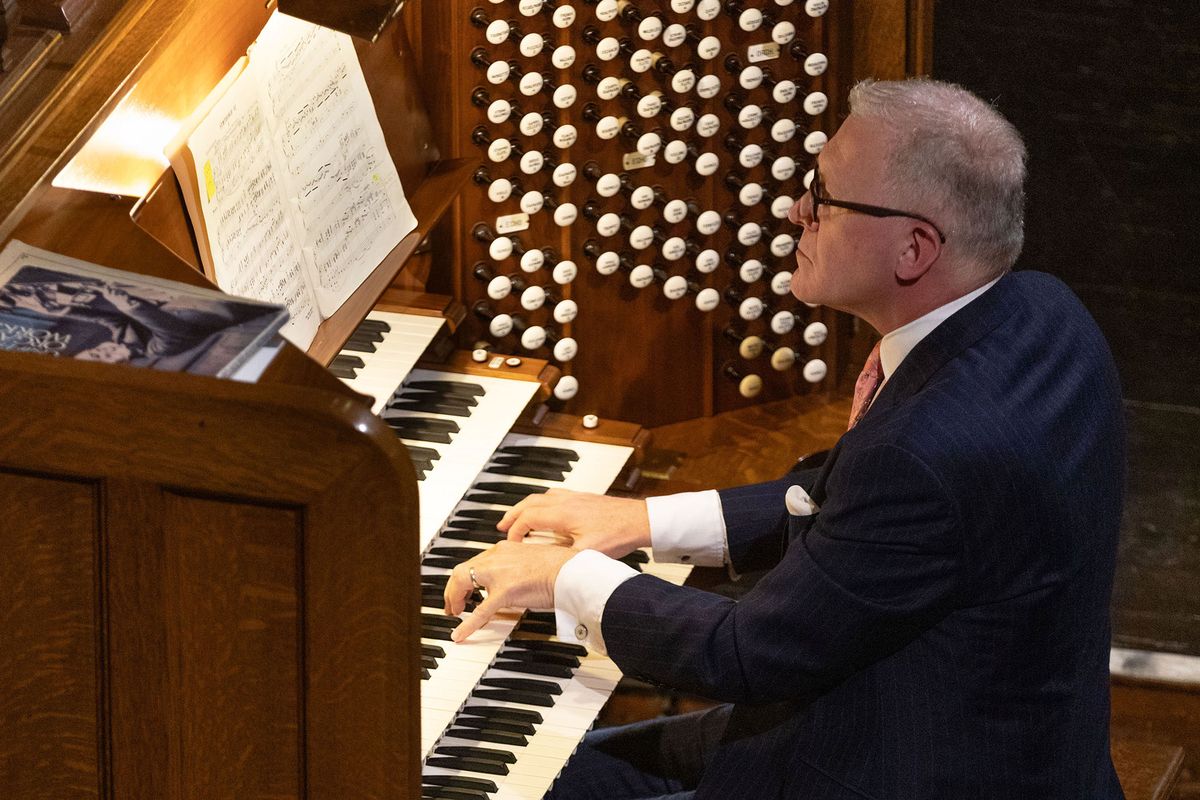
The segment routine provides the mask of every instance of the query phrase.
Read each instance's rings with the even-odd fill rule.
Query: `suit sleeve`
[[[615,589],[603,611],[602,628],[610,657],[628,674],[717,700],[756,703],[810,698],[830,688],[854,672],[895,651],[945,615],[957,597],[962,558],[960,517],[956,506],[932,470],[909,453],[892,445],[881,445],[843,456],[829,476],[825,504],[812,526],[792,541],[777,564],[740,602],[643,575],[628,580]],[[763,525],[778,523],[764,514]]]
[[[787,540],[790,520],[785,505],[785,495],[792,486],[798,485],[809,491],[819,470],[809,469],[790,473],[777,480],[718,491],[725,524],[727,545],[731,562],[736,571],[743,572],[772,567],[782,558]]]

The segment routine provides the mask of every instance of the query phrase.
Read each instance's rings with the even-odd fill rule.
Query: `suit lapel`
[[[915,346],[884,385],[872,405],[872,409],[881,410],[895,407],[918,392],[944,365],[974,344],[1011,316],[1016,308],[1016,287],[1017,277],[1009,273],[983,294],[945,320]]]
[[[944,365],[1010,317],[1016,308],[1016,285],[1019,279],[1011,273],[1005,275],[994,286],[940,324],[927,336],[916,345],[880,390],[867,414],[894,407],[911,397]],[[847,438],[844,434],[834,446],[814,481],[810,496],[818,506],[824,505],[826,497],[826,483]]]

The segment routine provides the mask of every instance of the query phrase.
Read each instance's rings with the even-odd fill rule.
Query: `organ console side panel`
[[[413,468],[390,431],[366,407],[340,394],[292,386],[246,385],[186,375],[0,353],[0,495],[4,503],[5,578],[0,589],[0,684],[10,688],[0,709],[0,782],[6,796],[189,797],[225,796],[413,797],[418,773],[416,583],[411,579],[417,507]]]

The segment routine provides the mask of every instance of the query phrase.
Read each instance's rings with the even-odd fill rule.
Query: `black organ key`
[[[509,770],[506,764],[493,761],[455,756],[430,756],[425,761],[426,766],[467,771],[486,774],[507,775]]]
[[[439,754],[477,758],[498,761],[505,763],[516,763],[516,756],[510,751],[491,748],[468,746],[440,746],[435,748],[434,752]]]
[[[421,800],[491,800],[491,796],[486,792],[475,790],[458,789],[446,787],[423,786],[420,795]]]
[[[498,482],[484,481],[475,484],[473,488],[485,491],[509,494],[520,494],[525,496],[545,493],[548,489],[548,487],[536,484],[529,484],[518,482]]]
[[[370,331],[382,333],[386,333],[391,331],[391,325],[383,320],[368,318],[364,318],[358,325],[355,330],[356,333],[362,331]]]
[[[392,425],[394,432],[402,438],[433,443],[447,444],[451,443],[452,439],[449,433],[401,428],[400,426]]]
[[[548,447],[528,445],[512,445],[501,447],[497,452],[516,455],[535,455],[556,456],[566,458],[571,461],[575,461],[579,459],[579,455],[575,451],[564,448]]]
[[[581,663],[579,658],[571,655],[540,652],[517,647],[510,647],[506,642],[505,649],[499,653],[499,657],[504,659],[530,661],[528,662],[551,664],[573,668],[579,667]]]
[[[423,658],[426,656],[436,658],[445,658],[446,654],[445,650],[439,646],[422,643],[420,647]]]
[[[447,420],[436,418],[408,416],[384,416],[385,421],[394,427],[401,427],[413,429],[452,433],[458,433],[460,429],[457,423],[452,420]]]
[[[540,663],[516,659],[506,659],[502,657],[493,663],[492,668],[494,669],[525,674],[566,679],[570,679],[573,675],[573,670],[568,667],[557,665]]]
[[[384,340],[384,332],[379,330],[361,329],[356,329],[348,338],[348,341],[353,341],[365,343],[378,343]]]
[[[507,456],[494,458],[491,464],[494,468],[490,468],[486,471],[495,471],[495,469],[521,469],[551,473],[560,473],[564,475],[574,469],[569,462]]]
[[[387,405],[388,409],[411,412],[436,413],[466,418],[471,416],[471,408],[467,405],[438,400],[393,400]]]
[[[485,520],[494,524],[499,522],[504,516],[504,512],[499,510],[485,509],[461,509],[455,512],[459,517],[472,519]]]
[[[499,787],[493,781],[459,776],[439,775],[422,775],[422,785],[474,790],[485,792],[497,792]]]
[[[568,642],[554,641],[513,636],[506,641],[505,646],[518,646],[529,650],[578,656],[582,657],[588,653],[585,647]]]
[[[501,744],[524,747],[528,744],[528,738],[523,734],[473,729],[474,728],[452,728],[444,735],[464,739],[489,742],[495,744]],[[542,705],[551,705],[546,702]]]
[[[488,677],[481,680],[479,685],[483,686],[529,692],[540,692],[555,695],[563,693],[560,685],[554,682],[531,679]]]
[[[328,368],[329,373],[338,378],[347,379],[352,379],[357,377],[356,371],[352,368],[342,366],[338,366],[331,364]]]
[[[461,541],[467,541],[491,544],[497,543],[506,539],[507,534],[496,531],[489,532],[482,530],[454,530],[452,529],[441,532],[440,536],[446,539]]]
[[[428,669],[423,667],[420,673],[420,680],[426,680],[430,679],[430,674]]]
[[[477,689],[472,695],[477,698],[544,707],[551,707],[555,704],[551,695],[541,693],[506,689]]]
[[[433,639],[443,641],[452,641],[451,631],[447,629],[433,628],[423,628],[421,633],[424,638]]]
[[[476,395],[462,394],[448,394],[444,392],[422,389],[411,389],[407,387],[401,387],[393,397],[393,401],[406,399],[427,401],[435,400],[473,407],[479,405]]]
[[[451,570],[463,562],[463,559],[440,557],[428,557],[421,562],[423,566],[433,567]]]
[[[494,522],[487,520],[464,518],[457,518],[452,520],[447,524],[447,528],[451,529],[496,532],[496,527]]]
[[[460,622],[459,618],[447,616],[422,613],[421,616],[422,624],[437,627],[451,629],[455,628]]]
[[[365,362],[362,358],[355,356],[343,354],[338,354],[332,360],[331,365],[335,365],[354,369],[364,368]]]
[[[486,393],[482,386],[476,383],[435,380],[418,380],[404,385],[402,389],[423,389],[437,391],[452,396],[483,397]]]
[[[507,721],[478,717],[463,717],[455,721],[455,725],[466,728],[530,735],[534,735],[536,731],[533,723],[526,721]]]
[[[492,463],[503,465],[514,465],[525,464],[557,469],[564,471],[573,470],[572,461],[563,457],[559,457],[536,455],[493,455]]]
[[[440,457],[440,453],[436,449],[430,448],[426,448],[414,445],[407,445],[406,448],[412,458],[430,462],[437,461]]]
[[[519,629],[524,632],[554,636],[556,632],[556,626],[554,622],[535,621],[522,621],[521,625]]]
[[[367,340],[348,339],[344,344],[342,349],[344,353],[346,351],[372,353],[376,352],[375,342]]]
[[[467,716],[481,717],[500,720],[521,721],[537,724],[543,723],[543,718],[540,712],[534,710],[514,708],[508,708],[501,706],[466,706],[462,711],[462,715]]]
[[[561,482],[565,481],[565,472],[551,468],[517,463],[513,465],[501,465],[489,466],[487,472],[518,477],[535,478],[552,481]]]
[[[527,496],[523,494],[493,493],[469,493],[464,499],[468,501],[493,505],[514,506]]]
[[[429,550],[431,555],[465,559],[466,560],[478,555],[484,551],[480,548],[462,547],[434,547]]]

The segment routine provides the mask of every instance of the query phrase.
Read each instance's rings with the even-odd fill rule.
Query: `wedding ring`
[[[476,573],[474,567],[469,567],[469,575],[472,585],[475,590],[483,590],[484,588],[478,581]]]

